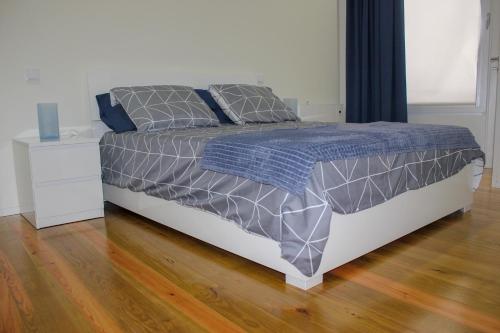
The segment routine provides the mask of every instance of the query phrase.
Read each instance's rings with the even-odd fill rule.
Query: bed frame
[[[237,225],[214,214],[193,208],[182,206],[175,202],[148,196],[141,192],[134,192],[103,183],[104,196],[105,200],[208,243],[283,273],[286,277],[286,283],[305,290],[322,283],[323,274],[350,261],[458,210],[466,211],[470,209],[472,202],[472,166],[468,165],[457,174],[449,178],[418,190],[409,191],[375,207],[352,214],[344,215],[333,213],[330,229],[330,234],[319,269],[312,278],[305,276],[294,266],[282,258],[279,244],[273,240],[249,233],[241,229]],[[109,91],[110,88],[122,85],[182,84],[204,89],[211,83],[248,83],[257,84],[259,75],[247,74],[210,74],[162,71],[155,70],[148,73],[144,71],[139,72],[123,71],[113,73],[100,71],[88,74],[88,83],[90,107],[94,133],[100,137],[107,128],[100,121],[94,95]]]

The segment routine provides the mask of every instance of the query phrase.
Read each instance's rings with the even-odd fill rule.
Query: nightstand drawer
[[[56,182],[46,185],[36,186],[35,189],[36,214],[37,218],[44,218],[54,216],[59,216],[72,214],[85,211],[103,208],[102,185],[100,178],[96,177],[92,177],[88,179],[80,181]]]
[[[16,178],[21,214],[37,229],[88,219],[96,218],[104,216],[99,145],[99,139],[85,134],[78,134],[52,141],[42,141],[37,137],[23,137],[14,139],[14,155],[16,167]]]
[[[61,145],[52,147],[50,146],[41,148],[33,149],[31,153],[31,162],[32,176],[35,183],[58,180],[95,176],[100,176],[100,159],[99,146],[95,144],[78,144],[74,145]]]

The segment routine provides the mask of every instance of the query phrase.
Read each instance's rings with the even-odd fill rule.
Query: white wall
[[[408,120],[411,123],[434,124],[450,125],[463,126],[469,128],[475,137],[478,144],[484,148],[486,139],[484,130],[486,118],[486,113],[471,113],[449,112],[444,111],[442,112],[437,111],[433,112],[429,112],[409,111]]]
[[[314,104],[338,103],[338,84],[337,1],[327,0],[147,0],[143,1],[95,0],[0,0],[0,216],[17,212],[17,200],[11,139],[24,130],[36,128],[36,102],[52,101],[59,102],[60,126],[86,126],[89,122],[86,83],[86,73],[89,69],[114,66],[119,68],[130,66],[145,68],[160,66],[174,69],[209,72],[217,71],[263,73],[266,84],[271,86],[280,96],[297,96],[302,103],[309,101]],[[28,84],[23,78],[25,68],[41,68],[41,84]]]
[[[496,107],[496,113],[495,117],[490,117],[490,120],[496,122],[494,137],[494,153],[493,176],[492,180],[493,186],[500,188],[500,76],[498,71],[497,74]],[[492,1],[491,11],[492,11],[492,32],[491,39],[492,40],[491,47],[491,57],[498,57],[500,54],[500,1]]]

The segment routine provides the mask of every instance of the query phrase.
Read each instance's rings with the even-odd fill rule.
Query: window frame
[[[448,103],[408,104],[408,113],[421,114],[434,114],[438,113],[451,114],[474,114],[481,115],[487,112],[487,108],[489,65],[490,33],[489,27],[490,19],[490,0],[481,0],[481,25],[479,46],[478,53],[477,76],[476,81],[476,104]]]

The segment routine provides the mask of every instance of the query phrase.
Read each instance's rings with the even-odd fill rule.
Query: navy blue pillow
[[[96,97],[97,103],[99,107],[99,111],[101,120],[111,129],[117,133],[121,133],[129,131],[136,131],[137,129],[135,125],[121,105],[122,104],[118,104],[112,107],[109,93],[98,95]]]
[[[200,89],[195,89],[196,92],[205,102],[216,115],[219,120],[220,123],[234,124],[234,122],[225,114],[221,108],[213,98],[208,90]]]

